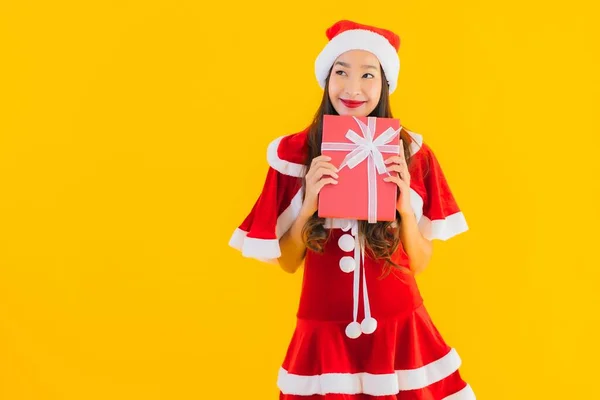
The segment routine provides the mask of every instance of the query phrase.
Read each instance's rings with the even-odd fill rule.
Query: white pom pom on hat
[[[382,67],[389,85],[389,94],[393,93],[396,89],[400,67],[400,60],[398,54],[400,43],[400,37],[392,31],[347,20],[340,20],[327,29],[326,34],[329,41],[318,55],[315,62],[315,74],[320,87],[324,90],[326,80],[333,64],[340,55],[349,50],[364,50],[373,53],[378,59]]]

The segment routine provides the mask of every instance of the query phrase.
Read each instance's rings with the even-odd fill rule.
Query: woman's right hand
[[[337,169],[334,165],[330,163],[331,157],[322,155],[313,159],[309,169],[305,176],[306,184],[306,192],[301,212],[305,215],[311,216],[318,210],[318,195],[323,187],[328,184],[337,184],[337,180],[339,177],[337,173]]]

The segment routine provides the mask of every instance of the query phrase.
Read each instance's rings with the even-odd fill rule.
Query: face
[[[382,76],[380,70],[380,65],[376,56],[368,51],[360,50],[351,50],[339,56],[334,63],[330,77],[328,89],[330,101],[338,114],[364,117],[369,115],[375,108],[378,104],[381,96]]]

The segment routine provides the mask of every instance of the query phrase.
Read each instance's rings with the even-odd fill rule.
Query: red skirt
[[[401,400],[474,400],[475,396],[471,388],[461,377],[459,371],[461,360],[456,350],[447,345],[432,322],[423,303],[413,311],[385,319],[379,319],[377,329],[374,333],[350,340],[345,334],[347,322],[299,319],[278,377],[281,400],[356,400],[360,399]]]

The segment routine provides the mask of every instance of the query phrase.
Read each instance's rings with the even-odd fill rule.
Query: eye
[[[345,73],[345,71],[341,70],[337,70],[336,73],[338,75],[346,74]]]
[[[374,79],[374,75],[369,73],[367,73],[363,75],[363,77],[367,77],[367,75],[370,75],[372,79],[373,77]]]

